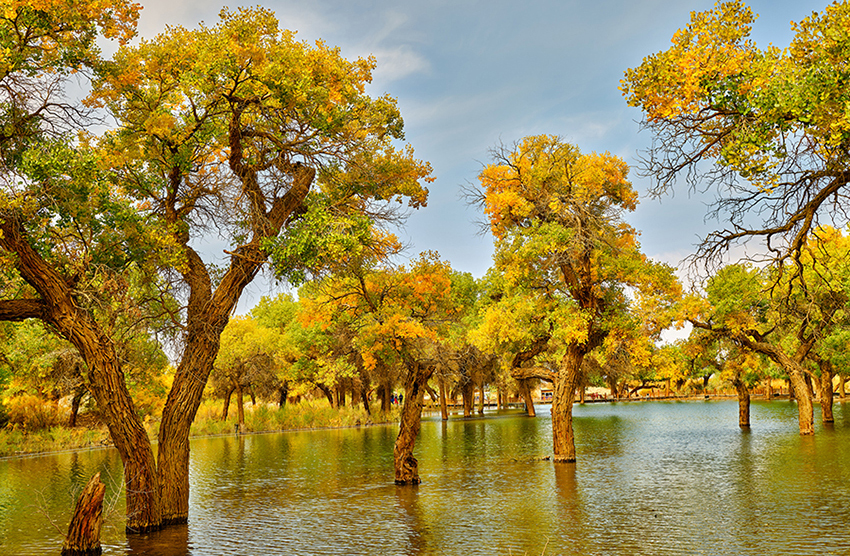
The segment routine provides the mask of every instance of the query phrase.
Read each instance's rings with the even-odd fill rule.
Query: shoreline
[[[282,428],[274,428],[259,430],[253,430],[191,435],[188,440],[234,436],[242,436],[294,432],[303,432],[327,430],[335,430],[397,425],[397,419],[383,421],[329,426]],[[665,396],[646,398],[633,397],[629,398],[607,399],[586,399],[585,402],[575,401],[574,405],[608,403],[621,403],[667,401],[726,401],[736,399],[736,395],[728,394],[720,394],[708,396]],[[32,451],[0,456],[0,461],[34,458],[50,455],[110,449],[115,449],[110,439],[106,443],[51,450]],[[776,395],[768,399],[765,395],[751,396],[751,401],[791,401],[787,395]],[[462,415],[463,404],[449,406],[454,410],[460,409],[461,413],[451,413],[455,418],[465,419]],[[423,408],[423,412],[440,414],[439,406]],[[486,405],[489,411],[504,411],[492,405]],[[551,401],[536,401],[535,405],[551,405]],[[834,402],[844,403],[848,398],[835,397]],[[151,437],[152,446],[158,445],[158,438]],[[525,405],[519,404],[523,407],[511,407],[507,409],[523,410]],[[480,416],[475,405],[473,416]],[[99,429],[85,429],[89,431],[94,431]],[[63,430],[72,430],[63,427]]]

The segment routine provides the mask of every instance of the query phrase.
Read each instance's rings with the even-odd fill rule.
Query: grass
[[[394,422],[398,421],[400,409],[396,408],[387,414],[373,410],[372,415],[367,414],[361,406],[346,406],[338,410],[333,408],[324,400],[313,400],[287,405],[282,408],[264,404],[253,406],[249,403],[245,405],[245,423],[240,432],[250,433],[327,428],[342,428]],[[0,429],[0,457],[12,457],[21,455],[108,446],[112,445],[106,426],[98,423],[72,428],[57,426],[36,430],[28,430],[12,427]],[[222,421],[220,417],[222,406],[221,401],[205,401],[200,407],[190,431],[190,437],[211,436],[234,433],[237,420],[237,409],[232,405],[228,421]],[[156,441],[159,424],[157,420],[146,418],[145,425],[150,438]]]

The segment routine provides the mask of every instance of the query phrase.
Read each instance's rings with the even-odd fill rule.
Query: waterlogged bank
[[[105,554],[213,555],[218,554],[542,554],[674,554],[841,554],[850,539],[846,525],[850,516],[850,415],[837,403],[835,427],[818,429],[816,437],[801,437],[796,430],[796,406],[786,401],[753,403],[752,431],[741,431],[737,425],[737,403],[731,402],[659,402],[576,406],[577,465],[555,465],[540,458],[551,453],[551,424],[544,406],[536,419],[513,413],[441,422],[438,418],[426,419],[417,451],[423,483],[420,487],[396,487],[392,482],[392,447],[396,426],[196,439],[192,443],[190,520],[188,526],[146,536],[126,537],[121,529],[121,502],[110,483],[106,499],[115,501],[118,511],[110,514],[104,534]],[[73,506],[71,490],[101,468],[105,477],[120,477],[120,461],[112,450],[0,461],[0,552],[22,554],[57,553],[62,539],[33,508],[40,495],[48,512],[62,522]],[[39,485],[26,484],[39,476]]]

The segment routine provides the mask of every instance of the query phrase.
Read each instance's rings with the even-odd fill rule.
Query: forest
[[[570,464],[579,460],[573,430],[573,405],[592,387],[609,398],[737,396],[740,427],[750,427],[750,396],[786,395],[796,400],[800,435],[814,435],[816,403],[823,421],[831,422],[834,395],[844,398],[850,323],[850,240],[846,217],[850,156],[850,93],[845,86],[850,49],[850,3],[837,2],[797,24],[790,47],[759,49],[749,37],[755,14],[740,1],[727,2],[693,15],[667,48],[625,72],[620,90],[655,141],[637,169],[611,153],[586,152],[556,135],[534,135],[494,145],[479,173],[460,194],[485,220],[495,246],[492,266],[483,277],[456,270],[435,251],[411,256],[398,236],[411,212],[426,208],[433,171],[404,139],[404,125],[396,98],[365,93],[377,63],[373,57],[347,60],[331,45],[298,41],[267,8],[223,9],[216,24],[168,28],[153,39],[134,40],[141,6],[126,0],[4,0],[0,21],[0,188],[0,420],[6,456],[21,451],[14,442],[46,430],[48,437],[105,426],[109,436],[79,435],[78,445],[107,442],[119,452],[125,470],[127,532],[145,532],[188,520],[190,438],[199,415],[208,421],[206,434],[285,428],[284,424],[250,419],[299,405],[356,413],[345,425],[398,421],[393,481],[402,486],[421,482],[414,448],[426,403],[448,420],[450,404],[469,416],[488,399],[498,406],[517,399],[533,414],[532,390],[550,390],[554,464]],[[627,218],[639,201],[629,172],[653,176],[653,194],[708,187],[717,193],[713,210],[728,224],[706,236],[689,262],[705,279],[685,286],[675,268],[648,258]],[[246,316],[233,314],[244,291],[261,272],[270,272],[290,293],[264,297]],[[201,246],[209,236],[224,239],[225,265]],[[688,338],[664,343],[662,332],[690,329]],[[107,39],[120,45],[111,57],[102,56],[99,45]],[[737,246],[759,244],[739,258]]]

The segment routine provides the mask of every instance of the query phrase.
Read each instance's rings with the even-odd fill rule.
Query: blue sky
[[[459,198],[459,186],[475,181],[490,148],[501,141],[509,144],[525,136],[544,133],[559,135],[585,152],[610,151],[636,166],[639,152],[648,146],[652,137],[639,131],[640,112],[627,106],[617,87],[625,69],[639,65],[645,56],[667,48],[674,32],[688,23],[691,12],[711,9],[713,2],[702,0],[574,0],[482,1],[278,0],[261,3],[276,12],[282,27],[297,30],[301,40],[321,39],[339,48],[347,58],[374,55],[379,63],[369,92],[375,96],[387,93],[396,98],[405,121],[406,137],[419,157],[432,163],[436,180],[430,187],[430,204],[412,215],[402,236],[410,245],[411,257],[424,250],[436,250],[457,269],[481,277],[491,264],[492,240],[478,233],[478,214]],[[717,223],[704,221],[706,197],[692,196],[683,188],[660,200],[645,198],[628,220],[640,231],[642,248],[651,258],[676,265],[693,251],[695,243]],[[758,45],[786,46],[792,38],[790,21],[798,21],[828,5],[824,0],[761,1],[749,4],[759,16],[752,34]],[[139,34],[151,38],[169,25],[195,26],[201,21],[214,26],[222,5],[206,0],[144,1]],[[264,280],[250,288],[239,308],[243,313],[262,296],[279,292]],[[634,187],[643,194],[649,183],[632,172]]]

